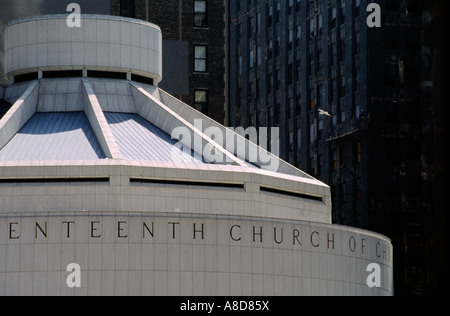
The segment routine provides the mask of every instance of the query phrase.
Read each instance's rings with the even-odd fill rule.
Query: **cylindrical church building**
[[[12,106],[0,122],[0,295],[180,295],[184,296],[361,295],[380,296],[393,295],[393,249],[389,239],[376,233],[331,224],[331,188],[280,159],[269,151],[263,136],[277,131],[245,131],[259,133],[255,144],[251,135],[242,135],[239,129],[225,128],[157,87],[162,78],[162,35],[159,26],[138,20],[100,15],[82,15],[80,27],[68,23],[67,14],[27,18],[11,22],[5,29],[5,72],[10,84],[0,91],[0,98]]]

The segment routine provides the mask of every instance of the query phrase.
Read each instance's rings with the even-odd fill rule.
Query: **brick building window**
[[[206,27],[208,26],[207,19],[207,1],[205,0],[195,0],[194,3],[194,27]]]
[[[360,9],[361,5],[360,1],[361,2],[360,0],[356,0],[355,3],[355,17],[359,17],[360,15],[360,11],[361,11]]]
[[[133,18],[135,17],[135,1],[133,0],[121,0],[120,3],[120,15],[124,17],[128,17]]]
[[[194,45],[194,70],[195,72],[206,73],[207,71],[207,46],[196,45],[195,47]]]
[[[195,109],[203,113],[204,113],[207,111],[208,105],[208,92],[205,90],[195,90]]]
[[[358,142],[355,145],[355,161],[357,164],[361,163],[361,144],[362,143]]]
[[[332,160],[332,170],[333,172],[337,172],[338,168],[338,159],[337,150],[333,150],[332,157],[333,155]]]
[[[334,7],[332,7],[331,12],[332,19],[331,22],[331,28],[335,28],[337,25],[337,9],[334,5]]]

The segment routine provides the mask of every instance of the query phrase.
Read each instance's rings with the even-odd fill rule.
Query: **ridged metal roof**
[[[190,155],[175,147],[177,140],[171,139],[171,136],[137,114],[104,112],[106,119],[110,126],[115,139],[124,158],[134,160],[141,160],[161,162],[203,163],[202,159],[192,153]]]
[[[156,87],[140,84],[133,81],[84,78],[48,79],[36,80],[17,85],[8,86],[4,92],[7,101],[15,102],[0,122],[0,162],[5,161],[48,160],[53,161],[110,159],[118,161],[124,159],[141,162],[192,164],[202,165],[208,169],[227,170],[228,166],[280,173],[317,181],[305,173],[280,159],[273,154],[245,140],[245,154],[257,153],[257,162],[250,162],[240,157],[238,148],[230,149],[211,138],[203,127],[215,128],[234,143],[239,137],[235,132],[215,122]],[[215,150],[216,156],[206,161],[202,156],[204,148],[198,148],[198,154],[180,144],[188,141],[184,138],[172,140],[170,135],[174,127],[186,128],[194,140],[200,140],[202,145]],[[96,95],[95,86],[99,92],[108,93],[107,98],[100,98],[103,94]],[[197,121],[201,121],[201,128],[196,126]]]
[[[84,112],[65,112],[63,113],[35,113],[19,132],[0,150],[0,161],[51,160],[92,160],[106,158],[101,148]]]

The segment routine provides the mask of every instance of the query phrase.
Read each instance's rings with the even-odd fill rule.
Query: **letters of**
[[[44,242],[56,237],[62,240],[73,240],[83,231],[90,239],[102,241],[102,238],[115,238],[119,240],[128,240],[132,234],[134,239],[141,238],[143,242],[151,242],[166,233],[169,240],[192,241],[198,242],[207,241],[213,238],[224,240],[228,239],[231,243],[237,245],[244,242],[251,242],[256,245],[270,243],[277,247],[292,247],[297,250],[306,247],[331,251],[337,251],[347,248],[351,254],[360,255],[373,254],[373,257],[382,260],[388,260],[391,252],[390,245],[381,241],[373,242],[369,246],[368,239],[351,235],[343,239],[336,230],[320,231],[314,229],[308,230],[299,225],[288,228],[280,224],[275,223],[269,227],[249,222],[231,222],[224,232],[219,236],[217,232],[206,223],[199,220],[193,222],[173,221],[169,219],[164,224],[151,218],[138,221],[131,221],[121,217],[120,219],[104,221],[100,218],[91,219],[82,221],[75,218],[49,223],[49,219],[41,218],[30,218],[31,222],[23,223],[24,219],[16,219],[9,221],[4,221],[0,227],[1,239],[7,239],[10,243],[23,242],[23,238],[28,238],[27,242],[37,241]]]

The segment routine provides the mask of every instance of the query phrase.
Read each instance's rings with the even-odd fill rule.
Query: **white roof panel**
[[[110,126],[117,144],[124,158],[132,160],[141,160],[163,162],[201,163],[206,163],[203,159],[192,152],[188,154],[177,148],[177,140],[171,139],[171,136],[137,114],[104,112],[106,119]]]
[[[92,160],[106,158],[101,148],[84,112],[57,112],[55,113],[35,113],[19,132],[0,150],[0,161],[22,161],[45,160]]]

